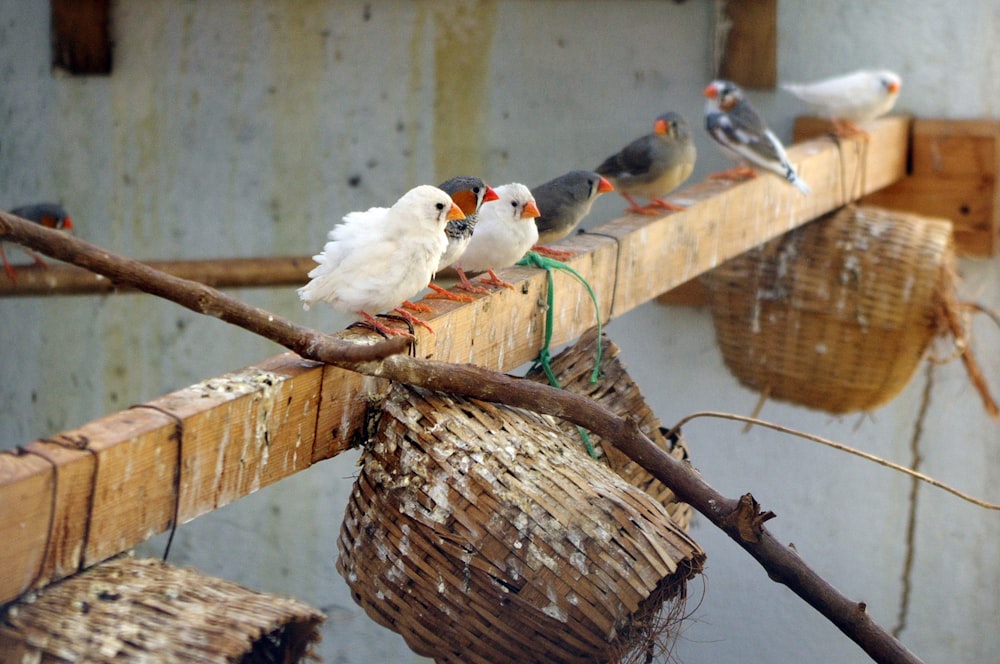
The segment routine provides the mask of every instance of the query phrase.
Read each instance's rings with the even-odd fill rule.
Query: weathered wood
[[[0,602],[10,600],[28,589],[126,549],[169,527],[176,511],[182,523],[347,449],[364,425],[364,398],[380,381],[285,353],[243,370],[208,380],[129,410],[113,414],[57,436],[55,441],[87,449],[60,460],[57,489],[51,464],[35,454],[0,454],[0,541],[15,542],[0,569]],[[897,118],[874,122],[868,151],[839,149],[826,139],[791,147],[790,156],[816,193],[807,197],[770,174],[743,183],[703,182],[672,197],[690,208],[661,218],[629,216],[567,240],[564,245],[581,251],[568,262],[593,285],[601,306],[601,317],[605,322],[714,267],[721,262],[846,202],[842,178],[864,169],[866,192],[886,186],[905,175],[907,120]],[[536,358],[544,337],[545,273],[533,268],[513,268],[502,272],[515,286],[465,304],[428,299],[435,312],[425,316],[438,334],[418,330],[417,356],[508,370]],[[571,276],[555,273],[555,344],[574,339],[596,322],[593,306],[585,290]],[[72,525],[46,546],[51,523]],[[43,557],[51,562],[43,575],[37,574]],[[343,337],[369,335],[359,331],[346,331]],[[177,473],[178,444],[183,460]],[[867,153],[865,168],[857,159]]]
[[[306,273],[316,265],[309,256],[232,258],[174,261],[148,261],[147,265],[177,277],[188,279],[216,288],[252,288],[302,285],[307,281]],[[19,297],[50,295],[81,295],[136,291],[123,287],[100,275],[76,266],[55,264],[45,268],[33,264],[16,266],[17,283],[13,282],[5,272],[0,271],[0,296]]]
[[[744,87],[750,88],[773,89],[777,82],[777,0],[728,0],[720,6],[716,29],[724,32],[724,41],[717,65],[719,77],[731,80]]]
[[[952,220],[957,254],[983,257],[995,255],[1000,249],[1000,188],[996,185],[1000,169],[1000,120],[963,120],[915,119],[912,126],[910,172],[907,177],[863,198],[861,203]],[[805,117],[797,119],[794,132],[795,140],[805,140],[829,132],[830,126],[826,120]]]

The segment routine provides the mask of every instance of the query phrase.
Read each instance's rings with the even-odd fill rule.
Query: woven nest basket
[[[338,568],[359,604],[377,622],[400,633],[415,652],[443,662],[569,662],[624,661],[630,653],[652,651],[683,609],[687,580],[701,569],[705,554],[654,498],[587,456],[578,434],[565,432],[550,418],[514,408],[442,395],[397,384],[386,399],[376,435],[364,452],[362,469],[351,496],[340,535]]]
[[[0,624],[0,653],[4,662],[114,662],[283,663],[296,662],[310,653],[311,644],[319,640],[318,625],[326,618],[322,613],[296,600],[255,592],[237,584],[171,566],[156,560],[140,560],[124,557],[103,563],[5,607]]]
[[[934,337],[944,332],[954,305],[954,257],[951,222],[867,207],[846,207],[724,263],[706,276],[717,339],[726,365],[740,382],[766,396],[836,413],[870,410],[894,398],[910,380]]]

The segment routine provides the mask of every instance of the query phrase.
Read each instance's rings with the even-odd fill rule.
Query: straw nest
[[[603,661],[621,659],[638,647],[643,653],[656,648],[650,641],[683,606],[686,581],[701,569],[705,554],[670,517],[663,505],[587,456],[577,434],[562,431],[551,418],[515,408],[453,397],[397,385],[386,400],[376,434],[365,451],[340,534],[338,567],[358,602],[375,621],[400,633],[415,652],[446,662]]]
[[[157,560],[140,560],[124,557],[105,562],[7,606],[0,621],[0,651],[15,662],[155,662],[248,663],[294,662],[308,654],[312,642],[319,640],[318,626],[325,618],[322,613],[298,601],[252,591],[237,584],[168,565]]]
[[[723,264],[706,276],[715,328],[725,364],[743,384],[767,396],[839,414],[875,408],[896,396],[907,385],[932,340],[942,333],[963,334],[957,327],[952,227],[949,221],[867,207],[846,207],[799,228]]]

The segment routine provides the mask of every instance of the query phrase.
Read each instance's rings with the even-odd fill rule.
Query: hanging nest
[[[552,359],[551,367],[562,388],[587,397],[599,403],[617,415],[631,418],[649,439],[676,459],[687,462],[689,458],[688,448],[679,434],[669,439],[664,433],[661,423],[645,400],[637,384],[632,380],[620,358],[620,348],[606,337],[602,339],[602,355],[599,381],[591,382],[597,339],[596,327],[581,335],[577,343],[565,349]],[[599,459],[629,483],[643,490],[663,505],[674,521],[687,532],[693,513],[692,508],[686,503],[678,502],[672,490],[611,445],[605,445],[599,436],[591,434],[591,439]],[[525,377],[538,382],[549,383],[541,367],[534,367]],[[566,433],[580,441],[576,426],[562,420],[559,425]]]
[[[906,386],[935,336],[952,335],[972,379],[992,414],[996,407],[968,349],[956,294],[951,222],[869,207],[845,207],[722,264],[706,276],[717,339],[726,365],[741,383],[770,397],[838,414],[870,410],[891,400]]]
[[[123,557],[96,566],[8,605],[0,616],[0,649],[14,662],[182,662],[262,664],[295,662],[308,655],[313,642],[319,641],[318,625],[326,618],[322,613],[296,600],[255,592],[240,585],[171,566],[157,560],[139,560]]]
[[[397,384],[386,399],[377,432],[363,455],[361,472],[351,495],[340,536],[338,568],[359,604],[377,622],[400,633],[414,651],[442,662],[587,662],[625,659],[626,653],[651,650],[650,631],[662,629],[683,607],[687,580],[700,571],[705,554],[672,519],[661,504],[585,454],[578,434],[563,432],[551,418],[515,408],[447,396]]]

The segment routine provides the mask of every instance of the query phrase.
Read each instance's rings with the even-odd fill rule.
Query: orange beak
[[[534,200],[530,200],[525,206],[522,212],[521,217],[523,219],[533,219],[542,216]]]
[[[890,94],[895,94],[899,92],[902,86],[897,82],[894,81],[889,83],[888,90]]]
[[[668,126],[666,122],[661,119],[657,119],[654,125],[654,133],[660,135],[666,135],[668,132]]]
[[[713,99],[718,97],[719,90],[713,82],[707,86],[703,91],[703,96]]]
[[[70,217],[66,217],[64,220],[63,225],[63,229],[65,229],[72,230],[74,227],[72,221]]]
[[[487,189],[483,199],[483,202],[498,200],[499,196],[498,195],[493,188],[487,185]]]
[[[597,191],[601,193],[605,193],[614,191],[613,185],[605,178],[601,176]]]
[[[459,206],[453,202],[450,210],[446,218],[448,220],[457,220],[464,219],[466,215],[464,214]]]

